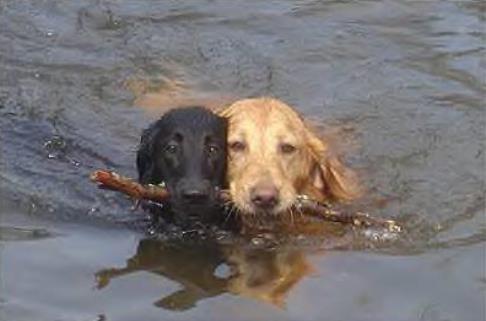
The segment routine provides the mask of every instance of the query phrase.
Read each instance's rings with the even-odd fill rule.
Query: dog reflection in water
[[[182,289],[155,302],[156,306],[171,310],[185,310],[194,307],[199,300],[228,293],[259,300],[282,307],[285,305],[285,299],[290,290],[311,270],[302,252],[296,249],[282,248],[269,250],[263,249],[250,249],[232,245],[200,244],[196,245],[165,243],[147,238],[139,243],[136,254],[128,260],[125,267],[104,269],[96,273],[97,289],[105,288],[115,277],[141,271],[146,271],[166,277],[180,284]]]

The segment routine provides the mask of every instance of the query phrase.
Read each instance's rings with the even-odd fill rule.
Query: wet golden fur
[[[258,214],[260,210],[251,202],[251,190],[260,184],[273,184],[278,191],[278,204],[269,212],[276,214],[286,212],[296,200],[297,195],[305,194],[321,201],[336,201],[349,200],[358,195],[358,189],[354,173],[343,165],[330,151],[328,144],[317,136],[295,110],[280,100],[263,97],[236,101],[219,113],[229,120],[228,144],[229,148],[227,177],[232,198],[236,207],[241,213]]]

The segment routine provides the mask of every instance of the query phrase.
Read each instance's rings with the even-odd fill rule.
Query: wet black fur
[[[164,218],[185,224],[188,220],[199,219],[206,221],[214,218],[220,210],[220,205],[217,198],[217,191],[224,187],[226,164],[226,120],[221,117],[202,107],[188,107],[169,111],[143,132],[137,155],[137,166],[140,182],[144,184],[156,184],[165,183],[170,193],[170,198],[164,209]]]

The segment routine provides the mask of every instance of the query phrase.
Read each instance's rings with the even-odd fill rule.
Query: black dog
[[[225,180],[226,160],[226,120],[221,117],[202,107],[188,107],[169,111],[143,132],[139,149],[137,155],[137,165],[139,176],[139,182],[146,184],[165,184],[170,194],[170,199],[166,205],[170,213],[169,219],[184,225],[194,218],[206,221],[219,211],[219,207],[217,194],[219,189],[223,188]]]

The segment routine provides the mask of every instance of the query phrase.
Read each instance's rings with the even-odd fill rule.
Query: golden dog
[[[353,199],[359,193],[354,173],[343,165],[330,151],[327,143],[319,138],[304,122],[297,112],[283,102],[272,98],[255,98],[236,101],[219,113],[229,121],[228,138],[228,171],[227,175],[230,191],[234,204],[241,214],[249,214],[256,216],[263,214],[277,215],[288,211],[296,201],[298,194],[304,194],[320,201],[337,201]]]

